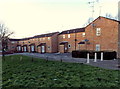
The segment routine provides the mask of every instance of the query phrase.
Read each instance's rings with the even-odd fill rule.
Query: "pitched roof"
[[[60,32],[55,32],[53,33],[44,34],[40,35],[36,35],[32,37],[30,37],[19,39],[8,39],[11,41],[22,41],[31,39],[35,38],[46,37],[50,37],[57,33],[58,33]]]
[[[55,34],[59,33],[60,32],[55,32],[53,33],[43,34],[34,36],[34,38],[38,38],[45,37],[50,37],[54,35]]]
[[[76,33],[81,32],[85,32],[85,28],[75,28],[77,29],[72,29],[64,31],[63,31],[58,35],[65,34]]]
[[[86,26],[85,29],[87,27],[97,20],[101,18],[103,18],[114,21],[120,23],[120,21],[113,19],[108,18],[106,17],[100,16],[97,18]]]
[[[19,41],[21,39],[11,39],[11,38],[8,40],[13,41]]]

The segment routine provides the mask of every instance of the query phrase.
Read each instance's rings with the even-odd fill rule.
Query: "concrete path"
[[[67,62],[80,63],[84,63],[85,64],[94,66],[103,68],[107,69],[120,70],[120,68],[118,68],[118,63],[120,66],[120,59],[118,62],[118,59],[114,60],[102,60],[104,61],[97,60],[97,62],[93,62],[95,61],[92,59],[90,59],[90,63],[86,63],[87,61],[87,59],[83,58],[72,58],[71,53],[62,53],[64,54],[56,53],[47,53],[43,54],[37,53],[16,53],[13,55],[24,55],[38,58],[49,59],[47,60],[61,61],[62,59],[63,62]]]

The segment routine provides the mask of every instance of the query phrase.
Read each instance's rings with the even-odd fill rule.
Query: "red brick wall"
[[[117,53],[118,42],[117,44],[118,40],[118,25],[116,24],[119,24],[115,21],[111,20],[101,17],[101,18],[94,21],[95,27],[93,28],[94,27],[90,24],[91,25],[87,26],[85,31],[86,33],[86,37],[90,42],[91,43],[87,46],[88,50],[95,50],[96,44],[100,44],[101,48],[101,51],[107,50],[110,51],[116,51]],[[96,28],[101,28],[101,34],[100,36],[96,36]]]
[[[118,58],[120,58],[120,22],[118,25]]]
[[[53,53],[58,52],[58,34],[60,33],[58,33],[54,34],[51,38],[51,44],[52,48],[51,49]]]
[[[58,37],[59,43],[58,45],[60,53],[61,52],[65,52],[63,51],[64,49],[63,50],[64,46],[63,48],[60,44],[59,46],[60,43],[64,41],[68,42],[68,46],[70,43],[71,47],[70,48],[68,47],[68,52],[73,52],[71,51],[75,50],[75,45],[76,45],[76,50],[85,50],[85,46],[86,48],[85,44],[81,45],[79,45],[77,44],[86,38],[82,36],[83,35],[81,34],[85,32],[79,32],[77,33],[72,33],[70,34],[70,38],[68,38],[68,34],[60,34]],[[75,36],[76,34],[76,40],[77,38],[76,44],[75,43]],[[65,35],[65,38],[63,38],[63,35]]]
[[[17,50],[17,43],[18,45],[17,41],[8,41],[8,48],[7,52],[16,52]]]

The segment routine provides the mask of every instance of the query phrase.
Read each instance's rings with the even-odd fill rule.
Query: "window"
[[[50,37],[48,37],[48,40],[50,40]]]
[[[70,38],[70,34],[68,34],[68,38]]]
[[[100,51],[100,44],[96,44],[96,51]]]
[[[13,40],[11,43],[15,43]]]
[[[84,38],[86,34],[84,33],[82,33],[82,35]]]
[[[71,46],[72,45],[68,44],[68,48],[71,48]]]
[[[96,28],[96,36],[100,36],[101,34],[101,29],[100,28]]]
[[[18,46],[18,51],[20,51],[21,50],[21,46]]]
[[[45,38],[42,39],[45,40]]]
[[[65,38],[65,35],[63,35],[63,38]]]

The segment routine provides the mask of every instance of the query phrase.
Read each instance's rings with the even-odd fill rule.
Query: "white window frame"
[[[49,40],[52,38],[48,37],[48,41]]]
[[[101,34],[101,28],[96,28],[96,36],[100,36]]]
[[[63,35],[63,38],[65,38],[65,35]]]
[[[82,33],[82,36],[85,37],[86,33]]]
[[[100,44],[96,44],[96,51],[100,51],[101,49],[101,48]]]
[[[68,38],[70,38],[70,34],[68,34]]]

